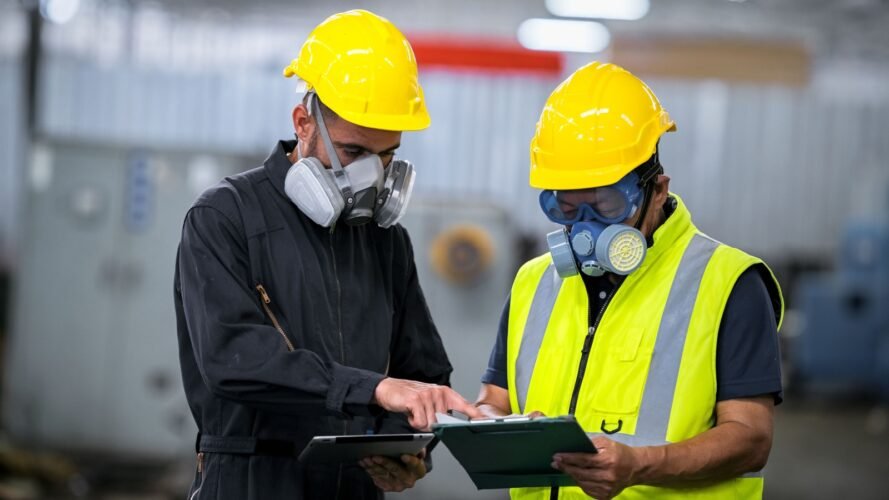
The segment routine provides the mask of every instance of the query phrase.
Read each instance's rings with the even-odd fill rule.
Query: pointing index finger
[[[481,418],[485,416],[479,409],[465,400],[456,393],[451,393],[448,398],[448,405],[449,409],[456,410],[464,414],[470,418]]]

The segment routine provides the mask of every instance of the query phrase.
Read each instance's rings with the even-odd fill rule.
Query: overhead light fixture
[[[610,33],[605,26],[597,22],[587,21],[549,19],[535,18],[526,20],[520,24],[517,33],[520,44],[526,48],[534,50],[568,52],[598,53],[607,48],[610,42]]]
[[[41,17],[55,24],[64,24],[71,20],[77,12],[80,4],[80,0],[40,0],[39,4]]]
[[[572,17],[602,19],[629,20],[638,20],[645,16],[650,8],[650,0],[545,0],[545,5],[551,14],[561,17]]]

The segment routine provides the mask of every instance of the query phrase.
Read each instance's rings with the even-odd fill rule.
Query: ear
[[[662,207],[666,201],[669,194],[669,189],[670,177],[666,175],[662,174],[658,175],[654,185],[654,189],[651,204],[654,207]]]
[[[311,138],[314,131],[315,124],[313,119],[309,115],[308,108],[303,104],[301,103],[293,108],[292,115],[292,120],[295,133],[299,141],[305,143]]]

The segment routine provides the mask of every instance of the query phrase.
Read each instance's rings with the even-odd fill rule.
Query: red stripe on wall
[[[534,51],[523,48],[512,40],[499,38],[468,38],[460,36],[443,36],[416,35],[408,37],[415,53],[420,68],[438,68],[454,70],[475,70],[498,73],[531,73],[550,76],[560,76],[563,68],[563,58],[561,53]]]

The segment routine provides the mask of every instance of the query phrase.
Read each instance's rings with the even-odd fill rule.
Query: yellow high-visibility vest
[[[526,263],[517,274],[511,292],[508,324],[507,363],[510,402],[513,413],[540,411],[551,417],[570,413],[583,350],[588,350],[587,364],[576,397],[574,414],[583,429],[592,435],[599,434],[631,446],[661,445],[687,440],[715,426],[717,336],[725,305],[738,277],[753,265],[762,273],[774,305],[779,326],[783,316],[783,300],[777,279],[761,260],[712,239],[697,230],[683,202],[676,195],[677,209],[653,235],[654,242],[641,267],[629,275],[613,295],[594,331],[590,327],[598,311],[590,311],[585,285],[579,276],[560,279],[548,253]],[[617,498],[748,499],[762,497],[763,474],[753,473],[706,487],[676,489],[638,485],[627,489]],[[510,490],[513,499],[550,500],[550,488],[522,488]],[[578,487],[560,488],[559,499],[588,498]],[[589,335],[593,339],[589,349],[582,349]]]

